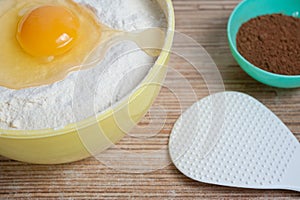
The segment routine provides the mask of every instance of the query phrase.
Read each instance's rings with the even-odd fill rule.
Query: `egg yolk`
[[[29,54],[33,56],[40,57],[46,57],[62,55],[68,51],[73,47],[78,35],[78,31],[80,25],[78,17],[74,15],[71,11],[66,8],[62,6],[54,6],[46,5],[34,9],[24,16],[23,16],[18,25],[17,38],[19,43],[24,51]]]

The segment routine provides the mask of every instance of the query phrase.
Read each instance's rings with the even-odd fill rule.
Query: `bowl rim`
[[[244,0],[237,5],[232,12],[229,18],[227,26],[227,34],[229,42],[229,44],[231,48],[238,57],[242,59],[243,63],[244,62],[255,70],[268,76],[272,76],[278,78],[288,79],[292,80],[296,79],[300,79],[300,75],[288,75],[278,74],[264,70],[256,66],[250,62],[243,56],[241,55],[237,49],[236,45],[233,43],[231,35],[233,34],[231,32],[232,22],[236,14],[242,6],[246,6],[246,3],[250,2],[252,0]]]
[[[150,82],[156,76],[158,71],[164,66],[160,64],[165,62],[169,56],[169,52],[172,46],[174,36],[175,26],[175,15],[172,0],[157,0],[158,4],[162,1],[165,2],[167,8],[163,10],[167,16],[167,23],[165,43],[163,47],[163,50],[148,73],[140,83],[128,94],[119,101],[111,105],[111,106],[96,114],[96,117],[92,116],[78,122],[72,123],[67,125],[63,128],[57,130],[53,129],[27,130],[10,130],[0,129],[0,138],[9,139],[38,139],[59,136],[66,134],[70,134],[74,132],[92,125],[98,122],[102,121],[108,118],[123,105],[129,104],[147,88],[143,86]],[[134,96],[134,98],[131,97]]]

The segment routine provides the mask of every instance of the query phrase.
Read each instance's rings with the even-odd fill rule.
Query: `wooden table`
[[[21,163],[0,157],[0,199],[14,198],[27,199],[42,198],[51,199],[123,199],[128,198],[177,199],[248,199],[252,198],[259,199],[300,199],[299,193],[289,191],[253,190],[231,188],[215,186],[196,182],[189,179],[176,170],[172,163],[161,169],[146,173],[137,173],[123,172],[110,168],[93,158],[70,164],[51,166],[41,166]],[[177,24],[177,31],[187,34],[205,47],[216,63],[222,75],[226,89],[231,90],[245,92],[255,97],[265,104],[278,115],[298,138],[300,138],[300,89],[291,90],[277,89],[260,84],[251,78],[241,70],[232,57],[227,44],[226,29],[227,20],[232,10],[239,1],[235,0],[224,1],[220,0],[173,0],[176,12]],[[153,108],[153,121],[149,127],[149,114],[140,124],[140,128],[132,131],[131,135],[138,136],[146,136],[157,132],[157,128],[165,118],[160,105],[168,110],[166,119],[161,130],[149,141],[141,139],[134,139],[128,136],[116,146],[130,152],[137,152],[162,149],[163,155],[167,156],[167,142],[172,127],[181,112],[180,105],[185,108],[193,103],[193,98],[189,98],[193,91],[199,99],[209,94],[208,90],[202,77],[185,61],[177,56],[172,56],[170,68],[176,70],[170,70],[166,82],[186,96],[180,103],[167,87],[163,89]],[[176,72],[181,73],[192,86],[194,90],[186,90],[176,76]],[[179,41],[178,45],[192,54],[195,46],[187,46]]]

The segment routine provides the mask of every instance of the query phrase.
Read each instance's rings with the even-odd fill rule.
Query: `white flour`
[[[153,65],[155,59],[147,55],[132,42],[124,42],[112,48],[107,54],[104,61],[95,67],[84,71],[79,71],[71,74],[65,79],[59,82],[50,85],[20,90],[11,90],[6,88],[0,87],[0,128],[5,129],[9,129],[32,130],[50,128],[61,128],[68,124],[87,118],[106,109],[134,89],[147,74],[149,70]],[[102,23],[104,23],[113,28],[128,31],[145,28],[166,26],[165,18],[155,0],[76,0],[77,2],[91,6],[97,14]],[[77,106],[73,110],[73,104]],[[127,51],[136,50],[131,53]],[[91,96],[96,98],[90,99]]]

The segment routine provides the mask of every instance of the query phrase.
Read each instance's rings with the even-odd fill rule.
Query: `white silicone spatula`
[[[176,167],[184,174],[190,178],[202,182],[226,186],[261,189],[284,189],[300,191],[300,146],[298,141],[291,132],[282,122],[278,117],[262,104],[253,98],[243,93],[231,92],[225,92],[209,96],[199,101],[190,108],[179,118],[174,127],[170,137],[169,148],[171,158]]]

